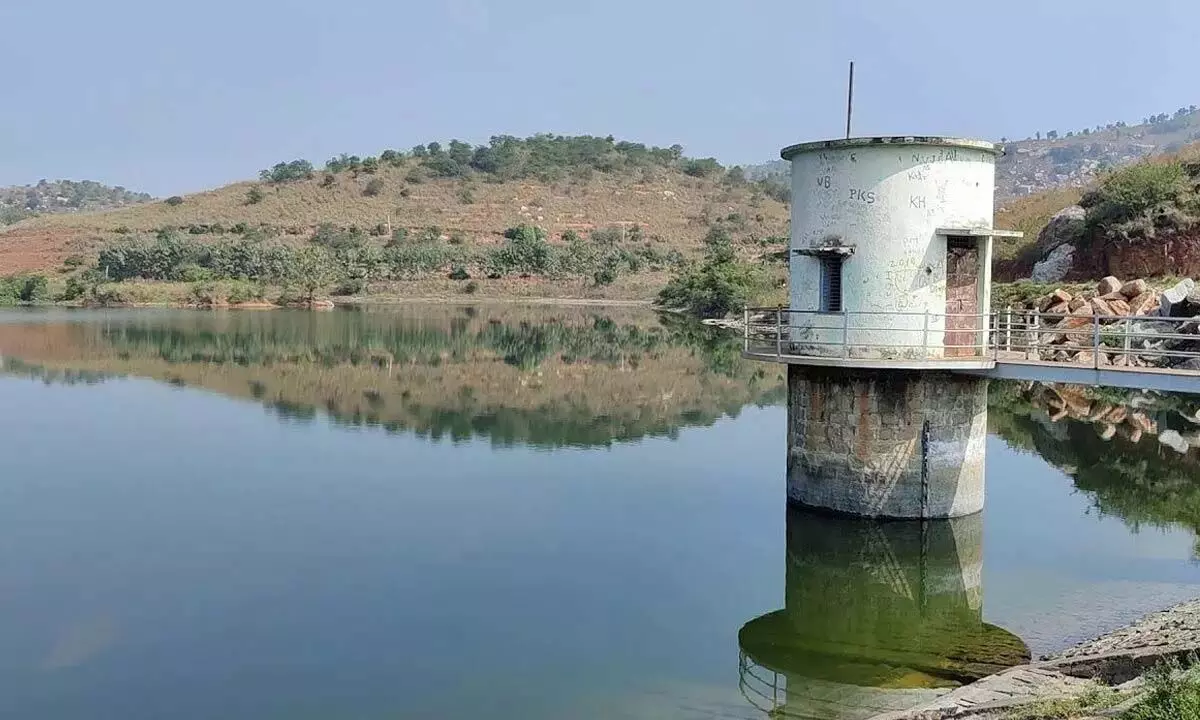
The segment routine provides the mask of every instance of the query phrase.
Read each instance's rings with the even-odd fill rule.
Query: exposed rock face
[[[1075,246],[1070,244],[1063,244],[1058,246],[1048,254],[1045,258],[1034,265],[1030,278],[1032,281],[1042,283],[1057,282],[1065,278],[1072,268],[1074,262]]]
[[[1106,244],[1096,260],[1102,260],[1108,272],[1121,276],[1150,277],[1189,275],[1200,275],[1200,238],[1193,234],[1165,235],[1141,242],[1115,242]]]

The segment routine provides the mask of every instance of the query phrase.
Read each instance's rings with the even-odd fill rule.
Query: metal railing
[[[1086,365],[1098,368],[1103,366],[1169,368],[1200,358],[1200,317],[1089,315],[1050,313],[1007,309],[993,313],[991,341],[999,357],[1013,359],[1014,354],[1028,360]],[[1200,373],[1200,363],[1194,363],[1195,369]]]
[[[953,358],[969,359],[984,357],[990,347],[987,330],[991,321],[991,314],[892,312],[844,312],[834,313],[778,308],[748,308],[744,314],[744,350],[747,354],[804,357],[895,359],[921,360]]]
[[[763,358],[775,357],[901,360],[1023,360],[1060,363],[1099,368],[1103,366],[1171,368],[1185,363],[1200,374],[1200,355],[1200,317],[1128,316],[1041,312],[1011,308],[984,314],[889,312],[850,312],[832,313],[774,308],[748,308],[744,314],[744,353]]]

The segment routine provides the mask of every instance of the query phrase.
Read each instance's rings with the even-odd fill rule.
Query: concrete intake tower
[[[788,499],[793,504],[865,517],[942,518],[970,515],[983,509],[987,380],[948,371],[990,366],[986,357],[992,239],[1003,232],[992,230],[996,146],[988,142],[937,137],[872,137],[807,143],[786,147],[780,155],[791,162],[792,205],[788,309],[747,311],[746,355],[788,364]],[[767,338],[750,327],[774,329]]]

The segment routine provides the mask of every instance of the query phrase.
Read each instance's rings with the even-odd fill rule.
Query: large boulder
[[[1113,276],[1107,276],[1100,281],[1097,286],[1097,295],[1102,296],[1118,293],[1123,284],[1119,279]]]
[[[1160,303],[1159,314],[1164,317],[1179,317],[1186,311],[1189,296],[1195,289],[1195,283],[1192,279],[1188,278],[1181,281],[1171,288],[1164,290],[1160,297]]]
[[[1075,246],[1070,244],[1063,244],[1056,247],[1041,260],[1035,263],[1030,278],[1033,282],[1044,283],[1057,282],[1065,278],[1072,268],[1074,260]]]
[[[1074,205],[1065,208],[1056,213],[1038,235],[1037,244],[1047,254],[1059,247],[1065,245],[1075,245],[1083,236],[1086,225],[1086,211],[1078,205]]]
[[[1131,315],[1144,315],[1156,313],[1158,305],[1158,299],[1155,293],[1151,291],[1146,291],[1130,300],[1129,304]]]
[[[1119,291],[1127,298],[1132,299],[1147,292],[1148,286],[1147,282],[1143,279],[1136,279],[1124,283]]]

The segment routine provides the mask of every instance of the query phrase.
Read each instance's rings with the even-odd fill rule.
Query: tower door
[[[946,311],[944,341],[945,355],[951,357],[968,357],[983,354],[982,348],[973,347],[978,343],[980,322],[979,313],[979,294],[980,266],[978,245],[971,238],[947,237],[946,290]]]

